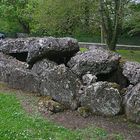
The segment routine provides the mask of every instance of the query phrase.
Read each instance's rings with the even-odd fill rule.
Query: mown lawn
[[[107,138],[108,137],[108,133],[104,130],[100,128],[92,127],[84,129],[78,130],[70,130],[58,125],[54,124],[53,123],[48,121],[42,117],[38,115],[31,116],[25,112],[14,94],[8,94],[0,93],[0,140],[88,140],[97,140],[101,139],[103,140]],[[115,140],[123,140],[123,138],[119,135],[114,135]]]
[[[125,58],[131,61],[135,61],[140,62],[140,51],[124,50],[118,50],[117,52],[123,56]]]

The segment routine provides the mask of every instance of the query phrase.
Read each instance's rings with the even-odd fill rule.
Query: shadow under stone
[[[25,62],[26,62],[28,54],[28,52],[22,52],[20,53],[10,53],[9,55],[15,58],[20,61]]]
[[[97,81],[101,81],[114,82],[120,85],[121,88],[125,88],[129,86],[130,83],[128,79],[124,76],[122,72],[122,68],[119,66],[117,70],[112,72],[108,74],[101,74],[97,75]]]

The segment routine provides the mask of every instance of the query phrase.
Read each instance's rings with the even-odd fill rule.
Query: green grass
[[[140,62],[140,51],[136,51],[126,50],[118,50],[117,52],[122,55],[122,57],[126,58],[127,60]]]
[[[23,110],[20,104],[16,98],[16,97],[12,95],[8,95],[0,94],[0,140],[30,140],[34,139],[41,140],[75,140],[73,139],[78,140],[79,138],[80,137],[76,135],[76,133],[64,128],[60,126],[55,125],[50,122],[45,120],[42,118],[38,116],[28,116]]]
[[[100,128],[92,127],[86,129],[76,130],[74,131],[70,130],[58,125],[56,125],[37,115],[32,116],[26,113],[22,108],[22,107],[14,94],[8,94],[0,93],[0,140],[87,140],[87,136],[89,140],[97,140],[106,138],[108,135],[106,131]],[[121,136],[119,135],[115,135],[113,136],[117,139],[114,140],[123,140]]]
[[[80,51],[83,52],[87,51],[89,49],[85,48],[80,48]]]

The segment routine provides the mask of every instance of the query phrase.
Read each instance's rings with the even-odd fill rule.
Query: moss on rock
[[[86,107],[79,107],[78,110],[77,110],[80,115],[85,118],[89,116],[91,114],[90,110]]]

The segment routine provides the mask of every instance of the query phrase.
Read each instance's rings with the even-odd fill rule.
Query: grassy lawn
[[[84,129],[76,130],[70,130],[58,125],[54,124],[51,122],[38,115],[36,115],[32,116],[28,114],[23,110],[21,105],[14,94],[0,93],[0,140],[88,140],[104,140],[108,137],[108,133],[104,130],[100,128],[92,127]],[[112,136],[117,140],[123,140],[122,136],[113,134],[115,135]]]
[[[126,50],[118,50],[117,52],[123,56],[125,58],[131,61],[135,61],[140,62],[140,51],[136,51]]]

